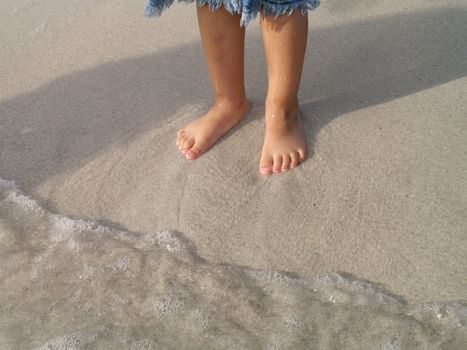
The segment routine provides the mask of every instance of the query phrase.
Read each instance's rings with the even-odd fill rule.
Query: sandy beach
[[[47,211],[68,218],[90,220],[109,228],[147,235],[165,230],[180,233],[195,245],[197,254],[211,264],[228,264],[269,271],[283,271],[299,278],[310,278],[337,273],[380,285],[409,304],[467,301],[467,99],[467,5],[464,0],[434,1],[420,0],[410,1],[323,0],[318,10],[309,13],[309,38],[299,97],[308,144],[308,159],[298,168],[280,175],[264,176],[257,171],[264,131],[263,118],[267,79],[258,18],[247,27],[245,63],[246,91],[254,106],[246,118],[198,160],[187,161],[175,147],[175,134],[184,124],[207,110],[213,100],[199,35],[194,4],[175,4],[159,18],[143,18],[144,1],[49,1],[46,5],[28,0],[6,1],[0,20],[0,178],[11,181]],[[4,210],[0,230],[12,222]]]

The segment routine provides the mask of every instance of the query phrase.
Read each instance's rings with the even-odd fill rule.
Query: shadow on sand
[[[0,177],[13,179],[26,189],[35,187],[49,177],[85,163],[103,149],[113,143],[124,144],[146,130],[157,127],[169,121],[181,106],[202,102],[209,103],[211,92],[201,46],[198,42],[147,56],[107,63],[79,73],[57,79],[30,93],[0,103],[0,138],[2,146],[0,157]],[[467,74],[467,12],[461,8],[431,11],[405,13],[390,17],[320,29],[310,33],[306,60],[301,82],[300,99],[305,122],[310,156],[312,156],[315,136],[323,125],[344,114],[411,94],[463,77]],[[267,80],[260,34],[253,34],[247,38],[246,63],[246,76],[247,92],[253,101],[261,105],[266,90]],[[238,127],[262,116],[258,114],[245,119]],[[235,127],[226,137],[235,135]]]

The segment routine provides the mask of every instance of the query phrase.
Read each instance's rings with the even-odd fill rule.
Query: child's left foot
[[[307,153],[307,147],[299,112],[298,103],[288,111],[284,108],[266,104],[265,119],[265,136],[260,161],[260,173],[267,174],[284,172],[297,166],[306,159]]]

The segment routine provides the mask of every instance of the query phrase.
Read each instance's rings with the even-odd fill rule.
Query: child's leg
[[[260,171],[264,174],[276,173],[294,168],[306,158],[307,147],[300,119],[298,100],[297,96],[302,70],[306,48],[308,28],[308,16],[301,15],[300,10],[296,10],[290,15],[281,15],[274,20],[274,15],[265,16],[261,14],[260,18],[268,73],[268,90],[265,105],[265,137],[260,160]]]
[[[187,159],[195,159],[203,153],[231,128],[238,123],[250,108],[250,103],[246,97],[244,85],[244,46],[245,28],[240,27],[240,14],[231,15],[222,5],[218,10],[211,11],[207,5],[197,6],[197,13],[200,33],[214,94],[215,101],[208,112],[193,121],[178,131],[176,144]]]

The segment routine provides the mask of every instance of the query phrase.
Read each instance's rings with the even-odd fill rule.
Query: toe
[[[184,144],[185,140],[186,139],[182,136],[180,136],[177,140],[176,144],[178,149],[181,151],[182,149],[182,145]]]
[[[195,159],[199,157],[203,152],[199,147],[195,146],[193,146],[187,151],[185,155],[187,159]]]
[[[260,162],[260,172],[263,174],[267,175],[271,173],[272,167],[272,157],[264,157]]]
[[[282,167],[282,171],[288,171],[290,167],[291,160],[291,156],[288,154],[284,154],[286,155],[283,155]]]
[[[295,168],[299,163],[299,154],[296,152],[291,152],[290,154],[291,160],[290,168]]]
[[[194,145],[194,140],[190,138],[188,138],[182,143],[181,150],[184,154],[185,153]]]
[[[282,155],[274,155],[273,157],[274,161],[273,170],[274,173],[277,173],[281,171],[282,163]]]
[[[298,149],[299,157],[301,162],[305,160],[306,156],[306,150],[302,148],[300,148]]]
[[[186,134],[184,132],[180,133],[181,132],[177,133],[177,141],[176,143],[178,148],[181,150],[183,145],[187,139],[188,139]]]

